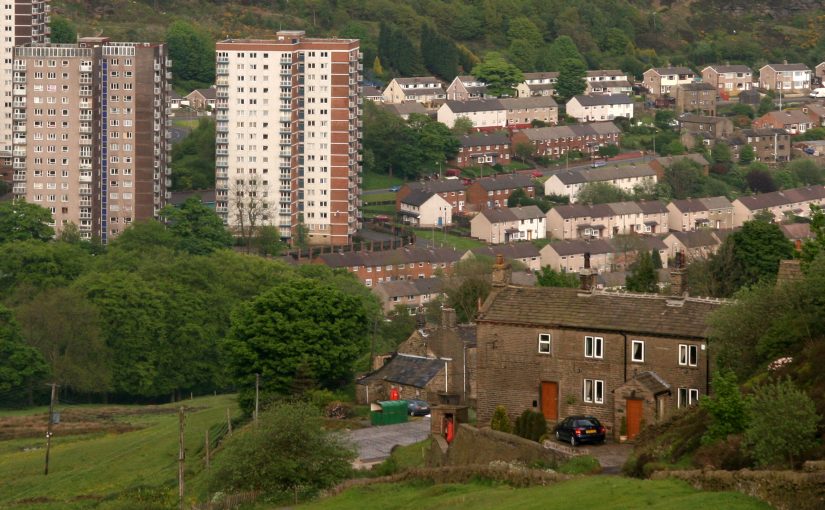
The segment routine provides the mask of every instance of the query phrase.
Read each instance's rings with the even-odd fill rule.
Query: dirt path
[[[603,469],[602,474],[621,474],[621,469],[632,451],[633,446],[626,443],[620,444],[608,442],[604,444],[589,446],[590,454],[596,458],[600,463]]]

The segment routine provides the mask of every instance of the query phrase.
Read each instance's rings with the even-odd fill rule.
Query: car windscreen
[[[596,427],[600,426],[599,422],[597,420],[593,419],[580,419],[575,421],[575,427]]]

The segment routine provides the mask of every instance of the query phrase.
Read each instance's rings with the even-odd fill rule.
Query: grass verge
[[[418,240],[417,243],[429,245],[434,242],[435,246],[439,247],[443,246],[448,247],[452,247],[458,250],[468,250],[479,247],[484,246],[484,242],[472,238],[453,235],[448,233],[446,234],[440,230],[424,229],[416,229],[415,234]]]

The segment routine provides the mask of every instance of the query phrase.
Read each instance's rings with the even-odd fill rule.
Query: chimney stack
[[[416,329],[424,329],[426,326],[426,320],[425,309],[423,306],[419,306],[416,310],[415,320],[416,324]]]
[[[505,287],[510,283],[511,269],[509,264],[505,264],[503,254],[498,254],[496,258],[496,262],[493,268],[492,279],[492,283],[493,287]]]
[[[682,297],[686,290],[684,274],[685,257],[684,252],[680,251],[675,254],[674,268],[670,271],[671,289],[671,295],[675,297]]]
[[[592,293],[596,286],[596,273],[591,268],[591,260],[590,262],[591,254],[588,252],[584,252],[584,267],[580,272],[580,294],[585,293]]]
[[[456,311],[452,308],[446,307],[442,307],[442,327],[446,329],[452,329],[456,328],[457,324],[457,320]]]

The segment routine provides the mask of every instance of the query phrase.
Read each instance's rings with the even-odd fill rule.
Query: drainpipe
[[[448,387],[448,365],[447,361],[444,362],[445,374],[445,393],[447,393],[449,392]]]
[[[706,348],[705,347],[706,367],[706,395],[710,396],[710,359],[709,346],[706,340],[705,344]]]
[[[627,334],[623,332],[620,332],[624,339],[624,357],[623,368],[624,372],[623,379],[624,382],[627,382]]]
[[[462,392],[463,402],[465,405],[467,401],[466,397],[467,391],[467,375],[466,352],[466,344],[463,344],[463,383]]]

